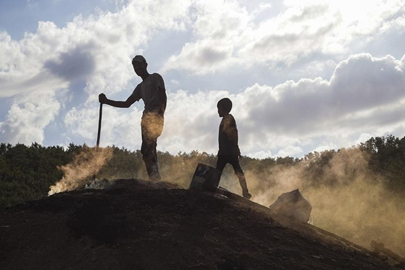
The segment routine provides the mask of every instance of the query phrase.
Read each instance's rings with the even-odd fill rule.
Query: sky
[[[258,158],[293,156],[301,157],[311,152],[354,146],[372,137],[392,134],[402,138],[405,133],[405,0],[379,1],[368,0],[334,1],[305,0],[264,1],[248,0],[80,0],[0,0],[0,142],[14,144],[21,143],[29,145],[36,142],[45,146],[79,144],[96,145],[99,111],[98,94],[105,93],[109,99],[126,100],[142,80],[133,71],[131,59],[141,53],[147,60],[149,73],[160,73],[164,79],[168,99],[163,134],[158,140],[158,150],[175,154],[194,150],[216,154],[218,149],[218,129],[220,121],[216,105],[221,98],[228,97],[233,101],[232,113],[236,120],[239,132],[239,145],[243,155]],[[116,146],[134,150],[141,149],[140,120],[144,104],[141,100],[125,110],[104,105],[100,146]]]

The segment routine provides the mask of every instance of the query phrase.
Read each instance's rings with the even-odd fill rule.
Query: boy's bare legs
[[[239,163],[239,161],[238,156],[228,155],[224,155],[222,156],[218,156],[217,164],[216,168],[222,172],[226,164],[229,163],[233,166],[235,173],[237,176],[239,180],[242,190],[242,194],[245,198],[249,199],[253,196],[249,193],[247,186],[246,179],[244,175],[244,173]]]
[[[252,196],[249,192],[247,187],[246,178],[245,179],[244,173],[236,173],[237,176],[239,180],[242,190],[242,194],[244,198],[250,199]]]

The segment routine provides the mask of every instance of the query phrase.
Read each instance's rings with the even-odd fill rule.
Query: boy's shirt
[[[235,119],[234,118],[231,114],[226,114],[223,118],[220,124],[219,129],[219,150],[218,155],[234,155],[238,156],[240,155],[240,151],[238,145],[238,132]]]

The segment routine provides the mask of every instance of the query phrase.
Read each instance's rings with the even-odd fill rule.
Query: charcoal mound
[[[235,200],[218,195],[187,190],[166,182],[154,182],[130,179],[116,181],[105,189],[90,189],[56,194],[50,197],[9,208],[0,210],[0,261],[1,269],[171,269],[354,269],[395,269],[390,265],[367,250],[313,226],[305,223],[297,223],[272,213],[268,207],[260,206],[253,203]]]

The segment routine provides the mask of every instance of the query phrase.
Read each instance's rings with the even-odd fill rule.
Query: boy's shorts
[[[232,165],[236,174],[244,174],[239,162],[239,157],[236,155],[218,155],[218,157],[216,169],[220,170],[222,172],[226,164],[228,163]]]

